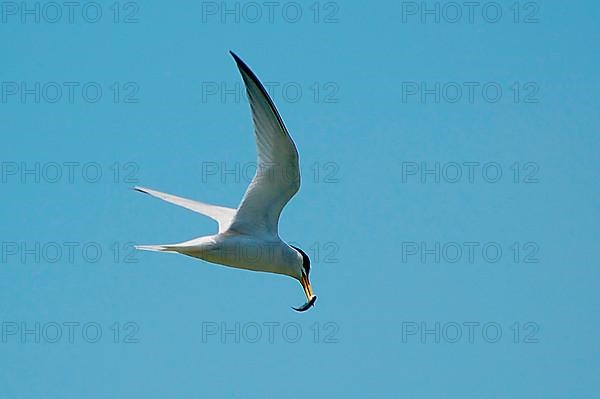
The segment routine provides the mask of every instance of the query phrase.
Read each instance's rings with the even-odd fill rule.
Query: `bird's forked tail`
[[[150,251],[161,252],[178,252],[175,246],[169,245],[135,245],[135,248],[138,250]]]

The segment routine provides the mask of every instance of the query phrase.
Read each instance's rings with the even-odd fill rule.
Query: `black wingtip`
[[[146,194],[148,194],[147,192],[138,187],[130,187],[131,190],[139,192]]]
[[[232,56],[238,65],[243,64],[241,65],[245,65],[245,64],[238,55],[231,50],[229,50],[230,55]]]
[[[258,87],[262,94],[266,99],[273,113],[277,119],[282,130],[287,133],[287,129],[281,117],[274,104],[267,91],[256,75],[243,60],[232,51],[230,49],[230,53],[236,62],[241,74],[243,79],[247,84],[246,80],[249,79]]]
[[[234,59],[239,69],[243,71],[245,73],[261,87],[262,87],[262,85],[259,80],[257,76],[256,76],[245,62],[236,54],[232,51],[230,50],[229,52]]]

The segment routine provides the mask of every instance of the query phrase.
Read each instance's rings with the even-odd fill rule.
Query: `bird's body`
[[[302,277],[302,256],[293,248],[278,237],[272,236],[260,237],[238,233],[231,230],[226,231],[215,235],[205,236],[177,244],[153,246],[138,246],[139,249],[166,252],[175,252],[217,264],[247,270],[273,273],[286,275],[298,279]]]
[[[175,244],[151,245],[141,245],[136,248],[143,250],[179,253],[217,264],[242,269],[280,274],[295,278],[301,283],[308,302],[295,310],[302,311],[308,310],[316,300],[309,281],[310,261],[307,255],[301,250],[286,243],[279,238],[278,223],[282,209],[299,189],[300,185],[299,156],[296,147],[270,97],[256,76],[240,58],[231,53],[237,64],[245,84],[252,113],[258,155],[257,171],[237,209],[208,204],[141,187],[135,187],[136,190],[207,216],[218,222],[219,228],[218,233]]]

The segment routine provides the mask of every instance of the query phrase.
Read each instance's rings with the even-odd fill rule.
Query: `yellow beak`
[[[308,301],[310,301],[314,295],[310,282],[308,278],[309,277],[304,274],[303,273],[300,281],[303,287],[306,296]]]
[[[306,295],[307,299],[307,303],[298,308],[293,307],[293,309],[299,312],[304,312],[311,308],[314,304],[317,298],[313,293],[308,277],[305,275],[303,273],[300,281]]]

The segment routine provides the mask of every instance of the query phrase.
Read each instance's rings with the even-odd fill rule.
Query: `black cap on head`
[[[304,269],[307,276],[309,275],[310,271],[310,259],[306,253],[299,248],[298,248],[294,246],[290,246],[293,248],[298,251],[301,255],[303,259],[303,269]]]

